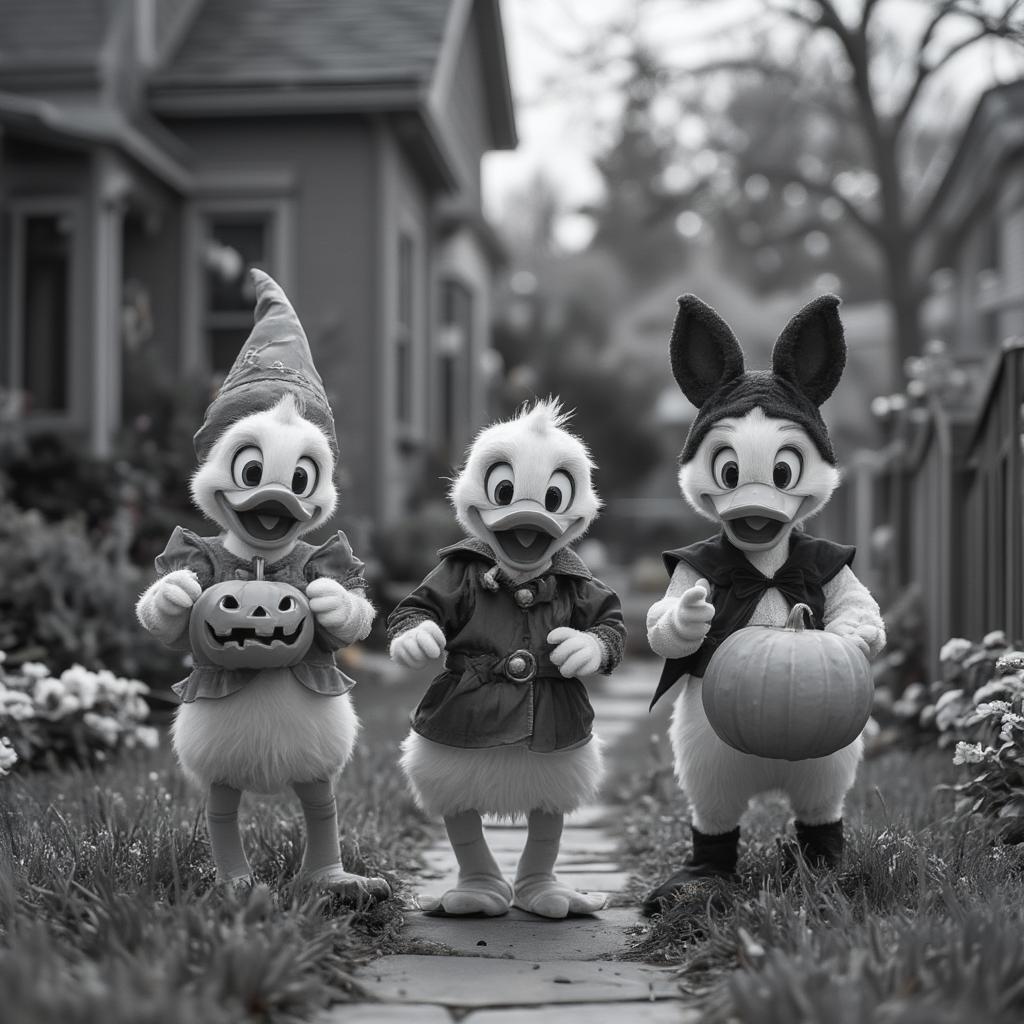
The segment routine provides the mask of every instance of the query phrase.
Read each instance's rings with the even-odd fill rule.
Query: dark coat
[[[435,742],[467,749],[516,744],[541,752],[569,749],[590,741],[593,711],[581,680],[563,678],[550,659],[549,631],[563,625],[592,633],[600,640],[605,652],[600,671],[611,672],[621,659],[626,631],[617,595],[593,576],[576,555],[565,549],[557,552],[548,572],[518,585],[492,573],[496,561],[490,548],[478,541],[468,540],[439,551],[440,564],[392,613],[388,622],[390,639],[427,620],[434,621],[445,634],[447,651],[445,668],[434,680],[411,717],[414,731]],[[535,674],[525,679],[533,659]]]

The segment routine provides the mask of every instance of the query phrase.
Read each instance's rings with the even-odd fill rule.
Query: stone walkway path
[[[374,1002],[338,1005],[318,1018],[316,1024],[519,1024],[547,1022],[562,1024],[633,1024],[693,1024],[700,1016],[688,1007],[669,969],[616,961],[616,954],[628,948],[632,935],[644,922],[636,907],[619,896],[629,876],[618,862],[615,808],[599,806],[582,810],[567,820],[558,867],[559,877],[579,889],[609,893],[612,906],[594,916],[554,922],[513,909],[500,918],[437,918],[409,910],[403,932],[407,951],[379,959],[357,972],[356,979]],[[595,730],[607,742],[610,765],[623,739],[638,729],[663,728],[664,710],[648,725],[647,707],[653,683],[651,662],[629,662],[591,691],[596,714]],[[525,838],[525,826],[494,822],[487,826],[488,841],[506,876],[512,878]],[[420,892],[441,893],[455,881],[458,869],[446,840],[441,836],[425,856],[430,874],[417,884]]]

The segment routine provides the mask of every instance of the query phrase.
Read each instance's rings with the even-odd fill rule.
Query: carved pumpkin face
[[[808,606],[796,604],[784,628],[753,626],[738,630],[723,641],[708,664],[702,683],[702,700],[708,721],[719,738],[741,752],[768,758],[796,761],[826,756],[854,742],[870,716],[874,687],[869,661],[849,642],[832,633],[802,627],[802,617]]]
[[[257,579],[223,582],[204,591],[194,604],[190,617],[189,634],[193,652],[216,665],[228,668],[268,668],[294,665],[304,657],[312,644],[314,626],[312,613],[306,598],[298,589],[287,584]]]

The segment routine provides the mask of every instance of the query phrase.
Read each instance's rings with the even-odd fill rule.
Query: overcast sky
[[[607,77],[588,76],[584,81],[565,54],[610,20],[622,17],[637,8],[636,0],[501,0],[503,18],[520,142],[514,152],[488,154],[484,161],[484,199],[488,214],[497,218],[509,195],[524,186],[539,169],[545,172],[568,208],[591,200],[600,195],[600,183],[591,159],[597,147],[594,122],[612,119],[620,101],[614,85],[614,55],[610,55]],[[764,11],[763,0],[740,0],[702,5],[700,11],[680,0],[645,0],[641,33],[659,50],[682,64],[699,54],[722,53],[736,35],[723,33],[725,20],[734,25],[738,10]],[[1006,80],[1024,72],[1022,61],[984,44],[958,60],[956,75],[949,77],[962,100],[959,116],[965,117],[980,91],[994,79]],[[936,0],[889,0],[881,6],[902,30],[916,34]],[[861,0],[845,0],[858,8]]]

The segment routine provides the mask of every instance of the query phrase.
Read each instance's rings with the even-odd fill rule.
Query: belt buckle
[[[526,683],[532,681],[537,675],[537,662],[535,657],[529,650],[519,649],[508,655],[502,663],[502,672],[508,680],[517,683]]]

